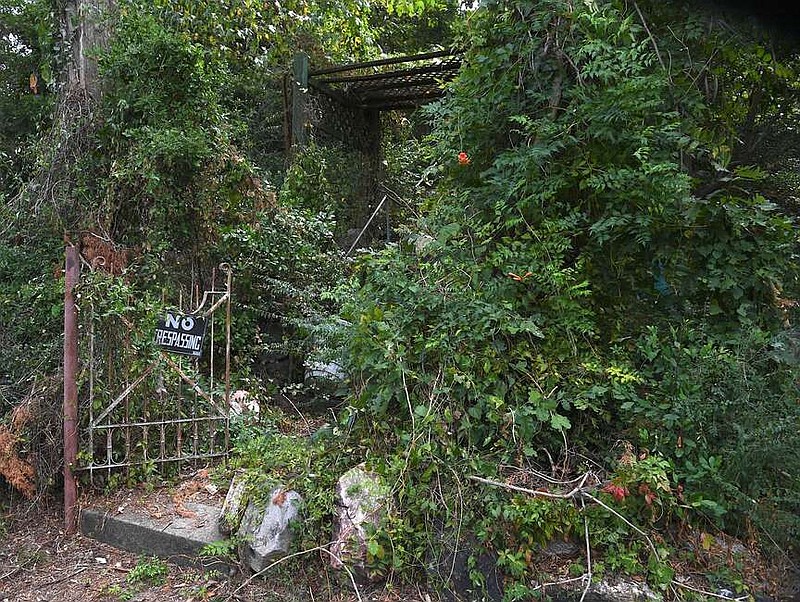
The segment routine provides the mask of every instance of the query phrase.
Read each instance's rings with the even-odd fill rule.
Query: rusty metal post
[[[64,502],[65,530],[68,535],[74,533],[77,528],[77,484],[73,469],[76,463],[78,448],[78,410],[77,393],[78,347],[77,307],[75,302],[74,293],[80,274],[80,259],[77,247],[68,245],[65,254],[64,337],[64,394],[63,409],[64,423],[63,427],[64,443]]]

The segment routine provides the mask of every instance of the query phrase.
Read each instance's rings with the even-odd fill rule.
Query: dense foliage
[[[283,419],[268,411],[260,423],[237,425],[234,464],[253,470],[253,482],[285,479],[312,500],[304,546],[327,542],[333,479],[338,472],[364,460],[390,482],[397,504],[387,523],[370,537],[369,559],[376,574],[448,576],[452,549],[467,545],[491,552],[506,579],[507,599],[531,599],[538,549],[555,539],[589,540],[597,555],[590,571],[645,573],[653,586],[666,590],[672,581],[671,535],[722,529],[753,540],[760,534],[794,552],[800,533],[800,453],[795,443],[798,421],[798,176],[800,148],[797,50],[756,26],[683,3],[544,0],[492,0],[470,9],[437,0],[238,2],[120,0],[110,15],[112,41],[96,53],[103,92],[99,99],[57,97],[53,68],[66,60],[56,32],[56,7],[43,0],[0,0],[0,217],[0,401],[6,410],[33,396],[58,409],[63,242],[92,238],[126,259],[115,274],[93,273],[80,293],[107,316],[154,315],[169,293],[189,298],[221,261],[233,265],[235,289],[233,344],[235,385],[262,399],[292,399],[268,367],[277,352],[291,355],[302,381],[302,361],[314,355],[347,364],[352,391],[336,422],[308,440],[282,434]],[[361,157],[345,144],[318,142],[284,155],[285,75],[297,50],[319,65],[449,44],[453,26],[465,61],[446,98],[414,116],[384,115],[383,190],[391,200],[395,242],[350,262],[345,256]],[[488,486],[485,478],[549,492],[583,485],[589,497],[537,498]],[[652,541],[619,515],[657,532]],[[476,587],[488,577],[475,568]]]
[[[52,105],[54,77],[52,29],[54,25],[47,2],[30,2],[23,0],[4,0],[0,6],[0,109],[0,198],[12,196],[20,183],[29,177],[31,153],[35,132],[39,126],[46,127]]]
[[[491,2],[471,15],[465,30],[466,63],[447,100],[429,110],[436,127],[429,150],[441,173],[439,190],[405,242],[360,262],[358,295],[348,314],[354,325],[350,358],[358,389],[354,408],[377,439],[388,435],[390,454],[406,460],[385,470],[402,480],[409,503],[429,521],[449,519],[457,525],[465,511],[495,526],[484,537],[503,554],[527,554],[517,534],[541,519],[514,513],[492,493],[464,494],[474,507],[438,506],[434,483],[476,471],[488,476],[551,466],[575,477],[590,467],[587,458],[617,469],[608,475],[626,509],[646,512],[658,500],[660,524],[715,522],[744,535],[754,523],[788,546],[797,538],[800,457],[792,447],[798,421],[796,335],[791,330],[798,291],[797,236],[792,197],[778,192],[768,158],[753,152],[753,142],[767,135],[774,112],[797,116],[794,55],[767,51],[756,31],[719,27],[711,16],[674,6],[641,13],[634,5],[611,2],[575,4],[557,1],[534,3]]]

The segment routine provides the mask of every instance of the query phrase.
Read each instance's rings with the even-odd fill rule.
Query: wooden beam
[[[337,66],[310,71],[308,75],[312,77],[317,76],[356,70],[372,67],[412,62],[456,55],[453,51],[438,51],[415,55],[389,58]]]

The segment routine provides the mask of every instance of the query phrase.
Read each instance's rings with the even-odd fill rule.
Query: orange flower
[[[467,154],[467,153],[462,151],[458,155],[458,161],[460,165],[467,165],[471,163],[471,161]]]

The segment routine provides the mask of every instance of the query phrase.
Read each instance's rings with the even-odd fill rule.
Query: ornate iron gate
[[[212,275],[210,289],[200,294],[199,287],[194,286],[188,305],[194,308],[186,312],[182,297],[176,310],[185,315],[207,318],[207,349],[202,357],[174,356],[154,346],[152,330],[145,325],[134,323],[123,315],[97,315],[95,304],[90,300],[81,310],[83,356],[88,358],[82,369],[82,391],[80,439],[77,466],[78,470],[87,473],[94,484],[96,475],[109,476],[114,472],[130,475],[132,470],[140,470],[143,477],[152,472],[164,472],[165,466],[199,462],[228,456],[229,443],[230,357],[232,272],[229,265],[223,264]],[[219,276],[223,276],[220,289],[215,284]]]

